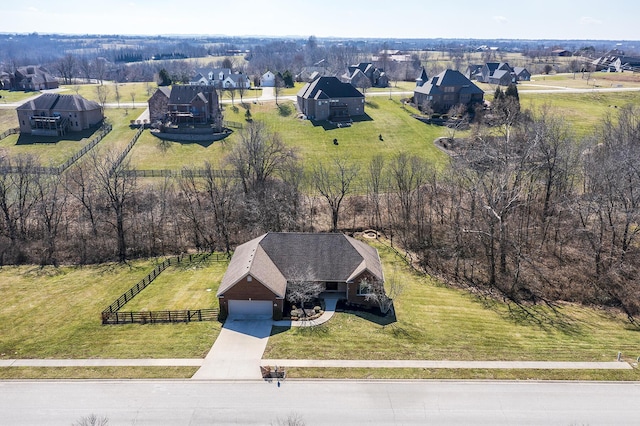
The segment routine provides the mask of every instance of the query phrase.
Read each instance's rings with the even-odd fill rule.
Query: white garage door
[[[228,302],[229,308],[229,317],[236,319],[240,318],[255,319],[271,319],[273,314],[273,310],[272,308],[273,302],[269,301],[260,301],[238,300],[231,300]]]

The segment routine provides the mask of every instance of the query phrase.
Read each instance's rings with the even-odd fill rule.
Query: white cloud
[[[580,22],[582,25],[586,25],[590,26],[595,25],[601,25],[602,23],[602,21],[592,17],[588,17],[586,16],[580,18]]]
[[[30,12],[38,13],[39,11],[39,9],[35,7],[31,6],[26,9]]]
[[[508,19],[506,17],[502,16],[495,16],[494,15],[493,20],[500,24],[504,24],[508,23]]]

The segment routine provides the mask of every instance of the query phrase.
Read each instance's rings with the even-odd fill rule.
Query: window
[[[328,291],[337,291],[338,289],[338,283],[336,282],[326,282],[325,285],[325,290]]]
[[[247,282],[252,282],[252,276],[247,276]]]
[[[446,87],[445,88],[445,93],[451,93],[455,92],[455,87],[453,86],[448,86]]]

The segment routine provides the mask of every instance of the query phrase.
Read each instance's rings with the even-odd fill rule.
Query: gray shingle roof
[[[466,93],[475,93],[479,94],[484,92],[474,84],[460,72],[456,70],[448,69],[433,77],[427,83],[420,87],[416,87],[415,92],[433,95],[443,93],[442,87],[454,86],[455,87],[461,87],[465,88]]]
[[[249,274],[279,296],[284,298],[287,280],[298,279],[302,276],[305,280],[316,281],[349,282],[366,270],[383,281],[383,273],[377,250],[362,242],[342,234],[332,233],[267,233],[238,247],[223,278],[217,296],[221,295]]]
[[[196,97],[201,93],[209,93],[216,89],[210,86],[196,85],[173,85],[170,92],[169,99],[169,103],[177,105],[182,104],[190,104],[192,100]]]
[[[364,98],[363,94],[350,84],[341,82],[337,77],[321,77],[309,83],[308,83],[298,92],[297,96],[307,99],[315,98],[318,91],[322,91],[330,98]]]
[[[100,109],[100,105],[96,102],[88,100],[79,95],[45,93],[35,99],[25,102],[16,109],[21,110],[46,110],[69,111],[86,111]]]

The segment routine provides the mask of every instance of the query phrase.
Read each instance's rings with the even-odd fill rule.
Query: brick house
[[[348,71],[343,75],[342,80],[351,84],[357,87],[366,87],[362,85],[362,80],[364,79],[368,80],[368,85],[371,87],[375,87],[384,88],[389,86],[389,78],[382,68],[379,68],[369,62],[362,62],[348,67]]]
[[[157,122],[177,124],[206,124],[218,122],[221,115],[219,109],[218,97],[214,86],[210,85],[172,85],[158,88],[148,101],[150,118],[151,123]]]
[[[29,91],[35,91],[59,88],[59,81],[43,67],[32,65],[27,66],[18,67],[15,72],[10,74],[10,90]]]
[[[455,70],[447,69],[439,74],[430,78],[426,83],[416,86],[414,93],[414,103],[421,109],[427,105],[435,112],[440,113],[446,113],[452,107],[461,104],[471,108],[476,104],[481,104],[484,99],[484,92],[474,84],[460,72]]]
[[[74,132],[81,131],[99,125],[104,118],[102,107],[98,103],[87,100],[79,95],[67,95],[46,93],[17,107],[17,113],[21,134],[29,134],[43,136],[62,136],[69,131]]]
[[[315,80],[305,85],[297,94],[297,103],[300,111],[310,119],[315,120],[327,120],[335,122],[351,121],[351,117],[364,115],[365,98],[363,94],[350,84],[341,82],[337,77],[320,77]]]
[[[382,284],[384,280],[382,268],[377,250],[365,243],[342,234],[334,233],[267,233],[237,247],[217,293],[221,311],[233,316],[250,316],[282,318],[288,282],[302,279],[306,281],[323,283],[326,293],[334,293],[353,304],[369,306],[370,302],[366,300],[367,284],[375,283]]]

